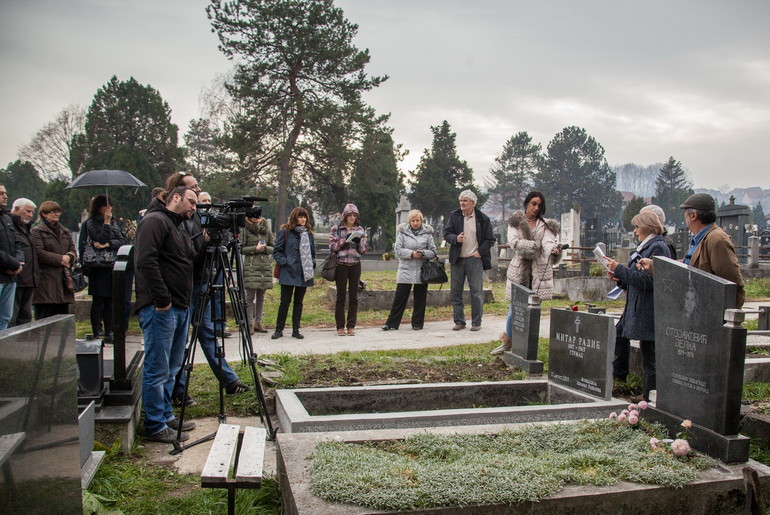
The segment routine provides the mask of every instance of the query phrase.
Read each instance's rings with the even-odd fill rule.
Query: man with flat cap
[[[706,193],[698,193],[689,197],[679,208],[685,209],[684,216],[688,229],[693,236],[690,246],[683,259],[684,263],[704,271],[738,284],[737,302],[736,307],[740,308],[744,301],[744,288],[734,244],[731,239],[716,223],[716,200]]]

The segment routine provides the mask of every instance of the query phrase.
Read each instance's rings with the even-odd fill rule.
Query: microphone
[[[565,250],[571,247],[570,246],[570,245],[566,243],[561,243],[557,245],[557,249],[561,250]]]

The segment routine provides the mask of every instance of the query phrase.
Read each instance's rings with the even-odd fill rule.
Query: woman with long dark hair
[[[64,288],[65,269],[71,268],[76,258],[75,247],[70,231],[59,223],[62,211],[60,205],[54,201],[46,200],[39,206],[39,223],[31,229],[30,234],[39,261],[39,274],[37,287],[34,291],[32,302],[37,320],[59,314],[68,314],[70,305],[74,302],[74,293]]]
[[[117,221],[113,215],[113,201],[105,195],[97,195],[92,198],[89,207],[89,217],[82,223],[79,238],[78,250],[82,260],[86,248],[89,244],[97,251],[104,249],[116,252],[121,245],[125,244],[125,238]],[[112,267],[92,267],[86,268],[89,279],[89,286],[88,293],[93,297],[90,312],[90,321],[94,338],[112,339],[113,322],[112,309]]]
[[[556,220],[544,218],[546,207],[545,197],[541,192],[532,190],[526,197],[523,204],[523,210],[517,210],[510,218],[508,224],[508,241],[512,254],[507,272],[506,289],[506,300],[511,301],[512,284],[518,284],[532,290],[543,300],[551,299],[553,292],[553,267],[561,258],[561,250],[557,243],[557,239],[560,232],[560,225]],[[500,354],[511,349],[512,321],[512,313],[510,305],[504,332],[500,336],[502,344],[490,352],[494,355]]]
[[[337,253],[337,261],[335,282],[337,291],[335,309],[335,317],[337,334],[341,336],[347,335],[352,337],[355,333],[355,327],[357,322],[358,300],[357,301],[359,283],[361,276],[361,257],[367,250],[366,239],[363,229],[360,224],[360,216],[358,208],[352,202],[344,207],[339,225],[332,226],[329,238],[329,251]],[[346,320],[345,313],[346,296],[348,311]]]
[[[315,266],[315,249],[313,232],[309,222],[308,212],[302,206],[293,209],[286,224],[282,225],[277,235],[273,255],[275,261],[280,268],[279,281],[281,288],[281,298],[277,316],[275,332],[270,338],[275,339],[283,337],[283,331],[288,313],[289,305],[293,299],[292,322],[292,337],[299,339],[305,338],[300,331],[300,326],[303,307],[303,301],[307,288],[314,285],[313,277]]]

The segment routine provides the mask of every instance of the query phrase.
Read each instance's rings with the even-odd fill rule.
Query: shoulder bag
[[[323,262],[322,267],[321,276],[328,281],[335,281],[336,279],[337,257],[337,253],[329,251],[330,252]]]
[[[105,268],[112,267],[116,260],[116,253],[114,250],[107,248],[98,249],[94,248],[90,236],[88,236],[87,242],[81,257],[81,262],[84,268]]]
[[[82,269],[79,265],[75,265],[71,270],[65,266],[63,269],[63,277],[62,277],[65,289],[67,291],[74,293],[82,291],[87,287],[87,282]]]
[[[422,263],[420,271],[420,278],[422,283],[433,284],[442,284],[448,282],[448,277],[445,270],[444,263],[437,258],[434,260],[427,260]]]

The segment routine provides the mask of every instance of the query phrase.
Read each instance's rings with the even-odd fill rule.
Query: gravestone
[[[540,299],[532,290],[517,284],[512,284],[511,297],[511,350],[503,353],[502,359],[508,364],[529,374],[543,374],[543,362],[537,359],[540,319]]]
[[[551,316],[548,381],[563,385],[586,394],[610,401],[612,393],[612,361],[614,352],[615,330],[613,317],[603,314],[594,314],[581,311],[551,308]]]
[[[684,419],[692,420],[695,431],[694,446],[724,461],[747,461],[748,442],[737,436],[740,424],[740,412],[746,341],[746,330],[741,327],[738,318],[744,314],[735,310],[737,285],[724,279],[666,258],[655,258],[654,269],[656,362],[657,366],[657,396],[655,417],[678,432],[678,425]],[[725,316],[734,319],[725,323]]]

